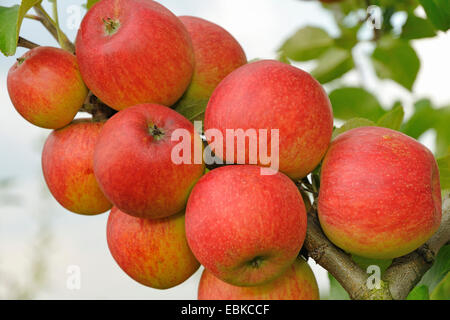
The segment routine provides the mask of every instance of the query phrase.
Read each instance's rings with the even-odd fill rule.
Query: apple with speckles
[[[93,161],[94,151],[101,129],[103,126],[103,122],[95,122],[89,119],[78,119],[73,121],[70,125],[52,132],[47,139],[44,146],[42,154],[42,167],[45,180],[50,191],[54,197],[63,207],[72,212],[84,215],[95,215],[108,211],[113,206],[104,195],[101,190],[94,175],[93,166]]]
[[[208,103],[205,114],[205,130],[218,130],[226,138],[228,130],[257,130],[256,138],[258,142],[258,150],[261,150],[261,136],[267,150],[272,150],[272,143],[278,143],[279,151],[279,170],[293,179],[298,179],[307,175],[318,165],[325,153],[330,142],[333,128],[333,116],[330,102],[326,93],[320,84],[310,75],[306,72],[293,66],[272,60],[263,60],[247,64],[234,71],[223,80],[213,93]],[[249,154],[250,147],[248,142],[244,145],[245,151],[245,158],[239,159],[237,152],[231,154],[231,158],[227,153],[227,144],[222,144],[218,147],[214,145],[215,138],[207,137],[216,156],[229,162],[251,164]],[[261,134],[261,129],[271,132],[278,129],[279,141],[272,141],[272,137],[269,133],[266,140]],[[259,155],[257,161],[257,165],[267,165]],[[239,141],[235,138],[233,147],[235,151],[239,146]]]
[[[348,252],[364,257],[378,259],[390,259],[402,256],[416,249],[428,240],[439,227],[441,219],[442,203],[438,168],[433,154],[424,146],[414,139],[394,130],[378,127],[361,127],[346,132],[338,136],[331,144],[323,161],[321,172],[321,183],[318,201],[318,214],[322,228],[327,236],[334,244]]]
[[[214,169],[201,178],[192,190],[186,209],[186,233],[189,245],[199,262],[214,275],[223,281],[238,286],[260,285],[269,282],[279,276],[291,265],[298,255],[304,241],[306,232],[306,211],[301,195],[294,183],[286,176],[279,172],[273,175],[260,175],[260,167],[248,165],[233,165]]]
[[[113,257],[123,271],[136,281],[147,286],[158,289],[165,289],[173,287],[183,282],[196,272],[200,265],[188,247],[185,234],[185,220],[183,211],[170,217],[159,219],[143,219],[130,216],[113,207],[109,216],[107,224],[107,241],[109,249]]]
[[[319,300],[319,291],[316,279],[311,269],[306,261],[301,258],[297,258],[293,264],[280,276],[267,284],[258,286],[246,287],[235,286],[224,282],[205,269],[202,274],[199,285],[198,292],[198,300]]]
[[[77,35],[76,44],[76,52],[82,76],[86,84],[93,93],[105,103],[116,110],[121,110],[133,105],[145,103],[152,103],[171,106],[183,95],[191,80],[195,63],[192,45],[188,32],[180,20],[166,8],[155,1],[145,0],[120,0],[114,1],[102,0],[95,4],[84,17]]]
[[[101,188],[108,199],[122,211],[134,216],[144,218],[162,218],[178,213],[184,209],[191,189],[204,172],[205,166],[202,157],[203,144],[192,123],[172,109],[161,105],[149,104],[142,104],[128,108],[117,113],[107,121],[102,130],[94,154],[94,172]],[[190,149],[191,153],[181,163],[172,158],[172,153],[180,144],[180,138]],[[179,138],[172,136],[176,130],[187,134]],[[200,155],[200,159],[196,159],[196,155]]]
[[[9,96],[16,110],[29,122],[42,128],[55,129],[61,128],[69,124],[82,106],[88,94],[88,90],[81,77],[76,57],[72,54],[60,48],[42,46],[30,50],[20,57],[8,72],[7,85]]]

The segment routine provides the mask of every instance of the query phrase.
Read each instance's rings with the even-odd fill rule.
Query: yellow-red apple
[[[158,219],[146,219],[133,217],[113,207],[109,216],[107,226],[107,241],[111,254],[123,271],[136,281],[151,288],[164,289],[173,287],[187,280],[200,266],[188,246],[185,234],[185,225],[184,212],[166,218]]]
[[[306,261],[301,258],[297,258],[293,264],[279,277],[265,285],[248,287],[240,287],[229,284],[215,277],[212,273],[205,269],[202,274],[198,290],[198,299],[201,300],[319,300],[319,291],[316,279],[311,269]]]
[[[99,214],[111,209],[112,205],[102,193],[94,175],[93,168],[93,161],[94,149],[104,122],[94,122],[88,119],[77,119],[67,126],[52,132],[47,139],[42,152],[42,167],[45,180],[50,191],[56,200],[64,207],[68,210],[78,214],[91,215]]]
[[[363,257],[379,259],[389,259],[398,257],[413,251],[429,239],[439,226],[441,219],[441,194],[438,168],[432,153],[424,146],[414,139],[394,130],[378,127],[363,127],[353,129],[338,136],[331,144],[323,161],[321,172],[321,183],[318,204],[318,212],[321,225],[328,238],[335,244],[346,251]]]
[[[201,178],[192,190],[186,209],[186,232],[189,245],[196,257],[204,267],[217,277],[228,283],[241,286],[258,285],[267,283],[283,273],[293,262],[301,249],[306,233],[306,212],[302,198],[295,184],[286,176],[279,172],[273,175],[261,175],[259,166],[241,165],[232,165],[214,169]]]
[[[7,78],[7,86],[10,98],[17,111],[28,121],[37,126],[50,129],[57,129],[68,125],[74,118],[87,96],[88,91],[80,75],[76,57],[72,54],[62,49],[51,47],[38,47],[24,53],[10,69]]]

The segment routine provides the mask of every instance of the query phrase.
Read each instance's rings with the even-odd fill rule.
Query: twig
[[[38,47],[39,47],[39,45],[24,38],[19,36],[19,37],[18,41],[17,46],[25,48],[32,49]]]

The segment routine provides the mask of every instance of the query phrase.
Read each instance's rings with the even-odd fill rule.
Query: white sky
[[[0,277],[4,276],[5,271],[17,281],[25,282],[30,278],[29,263],[32,258],[39,216],[48,219],[52,235],[51,242],[47,249],[49,279],[45,288],[38,293],[38,298],[63,298],[174,299],[195,299],[199,272],[181,286],[165,291],[155,290],[139,285],[125,275],[113,261],[107,248],[105,232],[107,215],[85,217],[72,214],[59,206],[48,194],[44,185],[40,165],[40,153],[43,142],[49,131],[32,126],[20,117],[11,105],[6,88],[7,71],[24,49],[19,49],[16,57],[0,58],[0,178],[17,177],[12,193],[21,196],[22,202],[20,206],[0,206]],[[178,15],[195,15],[219,24],[231,32],[242,45],[249,59],[258,58],[274,58],[276,50],[286,37],[294,33],[297,28],[306,25],[321,26],[334,35],[337,30],[329,14],[315,1],[283,0],[193,0],[187,1],[167,0],[160,2]],[[450,94],[448,78],[450,70],[448,55],[450,51],[450,35],[441,33],[439,37],[413,42],[422,62],[422,66],[414,88],[413,98],[403,89],[391,81],[378,81],[370,69],[364,69],[364,82],[369,89],[376,93],[384,104],[389,105],[398,98],[403,99],[409,115],[412,101],[422,97],[430,97],[437,105],[450,104]],[[25,21],[23,25],[23,36],[42,45],[56,45],[55,41],[36,21]],[[60,2],[60,24],[72,40],[76,34],[76,28],[69,28],[69,7],[78,8],[83,1],[66,0]],[[82,274],[82,290],[72,291],[66,288],[67,268],[70,264],[80,266]],[[327,290],[328,284],[325,272],[312,261],[313,270],[317,276],[322,293]],[[362,82],[357,73],[350,73],[341,80],[347,84],[357,85]],[[371,45],[359,48],[355,53],[363,60]],[[433,149],[433,134],[427,134],[422,141]],[[11,0],[1,0],[4,7],[19,2]],[[306,71],[310,70],[312,64],[302,64]],[[0,287],[0,297],[6,296]]]

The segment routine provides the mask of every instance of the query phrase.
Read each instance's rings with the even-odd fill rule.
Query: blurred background
[[[0,57],[0,299],[98,299],[196,299],[196,292],[201,270],[183,284],[170,290],[161,291],[145,287],[135,282],[122,272],[112,258],[106,244],[106,226],[107,214],[90,217],[80,216],[66,211],[51,196],[45,184],[41,170],[40,155],[45,140],[50,131],[38,128],[25,121],[14,109],[9,98],[6,85],[7,72],[17,58],[27,50],[19,47],[14,57]],[[379,105],[386,111],[395,105],[402,105],[407,120],[417,111],[417,100],[431,108],[440,108],[450,104],[449,75],[450,34],[437,30],[433,36],[408,41],[420,60],[420,68],[409,89],[409,80],[395,79],[381,79],[370,61],[375,45],[371,38],[374,34],[370,26],[360,21],[366,14],[340,19],[339,12],[324,8],[319,1],[279,0],[162,0],[158,1],[177,15],[192,15],[201,17],[216,23],[228,30],[243,46],[249,60],[260,58],[292,58],[296,60],[308,60],[296,57],[298,43],[285,44],[283,53],[279,50],[288,39],[295,35],[297,30],[309,26],[321,28],[332,38],[339,38],[344,30],[353,30],[352,24],[363,24],[351,38],[356,36],[359,42],[344,47],[353,55],[352,67],[335,71],[331,78],[327,75],[329,64],[325,59],[291,62],[307,71],[322,75],[325,89],[329,92],[347,86],[358,87],[375,96]],[[86,1],[76,0],[59,1],[59,18],[62,29],[73,41],[85,9],[82,5]],[[41,45],[57,46],[56,42],[38,22],[24,19],[20,35]],[[437,135],[445,135],[439,139],[450,139],[449,133],[426,128],[416,134],[425,145],[435,152],[439,141]],[[310,259],[310,264],[317,278],[322,297],[328,297],[330,285],[327,273]],[[407,18],[406,12],[400,12],[390,16],[389,33],[393,35],[400,34]],[[74,288],[67,284],[74,270],[81,272],[80,288]],[[415,17],[425,17],[425,12],[420,6],[413,10]],[[11,6],[20,2],[15,0],[1,0],[1,6]],[[50,4],[45,0],[42,5],[51,12]],[[335,124],[340,126],[346,117],[342,116]],[[359,103],[370,103],[365,95]],[[400,62],[392,55],[394,65]],[[347,23],[344,29],[340,23]],[[318,65],[323,69],[317,71]]]

